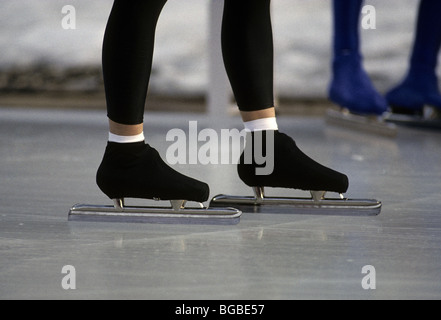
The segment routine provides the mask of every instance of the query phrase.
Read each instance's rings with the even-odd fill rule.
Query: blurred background
[[[101,46],[106,23],[113,0],[48,0],[44,1],[26,0],[6,0],[0,2],[0,106],[27,105],[78,107],[105,107],[101,70]],[[331,0],[272,0],[275,47],[275,75],[276,93],[282,103],[293,104],[297,101],[326,101],[328,83],[330,76],[330,56],[332,29]],[[204,101],[208,85],[208,37],[209,1],[221,1],[217,0],[168,0],[158,25],[153,72],[150,85],[150,98]],[[379,91],[384,92],[399,81],[406,71],[411,46],[418,4],[418,0],[366,0],[365,4],[376,6],[376,30],[361,30],[362,42],[366,68]],[[76,10],[76,29],[66,29],[62,28],[62,8],[66,5],[72,5]]]

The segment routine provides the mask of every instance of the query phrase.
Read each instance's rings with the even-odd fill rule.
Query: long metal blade
[[[270,197],[258,198],[254,196],[243,196],[217,195],[212,200],[209,206],[234,206],[245,212],[276,213],[309,214],[334,215],[377,215],[381,213],[382,203],[376,200],[366,199],[323,199],[319,201],[309,198]]]
[[[233,208],[185,208],[178,210],[174,208],[162,207],[143,207],[125,206],[122,208],[115,208],[115,206],[105,205],[96,205],[78,204],[69,209],[68,221],[92,221],[115,222],[127,222],[177,224],[210,224],[233,225],[239,223],[242,212]]]
[[[437,130],[441,129],[441,111],[428,107],[424,107],[424,114],[421,116],[411,115],[397,114],[393,113],[389,115],[384,119],[388,122],[400,125],[411,127],[429,129],[437,129]]]
[[[359,131],[367,132],[384,136],[393,137],[397,136],[397,128],[394,124],[388,123],[384,120],[380,120],[376,117],[368,117],[356,115],[346,111],[339,111],[332,109],[328,109],[325,118],[327,123],[343,128]]]

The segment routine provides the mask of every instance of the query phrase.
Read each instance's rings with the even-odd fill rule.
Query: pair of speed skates
[[[380,214],[382,203],[376,200],[353,200],[345,198],[343,194],[348,190],[349,184],[347,176],[324,166],[318,163],[303,153],[289,136],[278,131],[264,131],[247,134],[246,144],[237,167],[240,179],[253,190],[254,196],[242,196],[219,195],[212,198],[208,207],[203,205],[209,198],[209,186],[205,183],[178,173],[164,162],[156,150],[144,142],[125,144],[108,142],[103,159],[97,173],[97,184],[104,194],[114,201],[113,205],[101,206],[79,204],[69,210],[69,221],[103,221],[202,224],[235,224],[239,223],[242,212],[279,212],[281,208],[288,213],[356,215],[376,215]],[[310,197],[301,198],[277,197],[265,197],[265,188],[285,188],[309,191]],[[171,201],[169,206],[126,206],[125,201],[128,198]],[[268,163],[262,164],[258,157],[253,156],[257,153],[257,147],[260,154],[268,152],[274,155],[268,173]],[[339,197],[327,198],[326,193],[337,193]]]

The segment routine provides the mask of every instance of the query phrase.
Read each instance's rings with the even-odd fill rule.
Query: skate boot
[[[329,99],[337,106],[328,110],[325,118],[328,123],[337,127],[383,135],[384,136],[395,136],[397,132],[395,125],[384,122],[384,116],[387,115],[388,107],[386,101],[375,88],[363,66],[363,58],[361,53],[360,42],[359,26],[363,0],[340,1],[334,0],[332,4],[333,12],[333,49],[332,78],[329,90]]]
[[[98,187],[111,199],[136,198],[147,199],[170,200],[183,200],[199,202],[203,202],[207,200],[209,195],[209,186],[205,183],[196,180],[183,175],[179,173],[167,165],[160,157],[159,153],[153,148],[143,142],[125,144],[121,144],[109,142],[106,149],[102,162],[98,170],[96,179]]]
[[[333,64],[333,78],[329,90],[329,99],[334,103],[341,107],[346,109],[355,114],[367,116],[381,116],[389,109],[386,100],[377,91],[374,87],[368,75],[362,66],[362,57],[358,54],[342,54],[334,59]]]
[[[336,109],[332,108],[327,111],[326,120],[328,123],[342,127],[375,133],[388,136],[396,136],[396,127],[385,122],[384,118],[388,113],[389,108],[386,100],[374,87],[369,77],[362,66],[362,57],[358,54],[353,53],[346,55],[342,54],[334,59],[333,66],[333,78],[329,90],[329,98],[337,107]]]
[[[209,198],[209,188],[207,184],[181,174],[174,170],[163,161],[156,150],[143,142],[123,144],[108,142],[103,159],[97,172],[96,181],[98,186],[104,194],[114,201],[114,206],[101,206],[77,205],[71,209],[69,216],[70,220],[100,220],[111,221],[165,223],[199,223],[234,224],[239,223],[240,211],[233,209],[215,209],[205,208],[202,203]],[[124,204],[126,198],[146,199],[155,200],[169,200],[172,207],[129,207]],[[188,201],[199,203],[197,207],[189,208],[185,207]]]
[[[410,126],[434,128],[441,129],[441,95],[438,88],[438,81],[436,76],[430,69],[425,72],[411,72],[402,83],[388,92],[386,98],[391,106],[392,110],[392,114],[387,117],[387,121]]]
[[[347,191],[349,184],[347,176],[324,166],[311,159],[299,149],[293,139],[277,130],[248,133],[246,146],[241,156],[238,166],[238,172],[240,179],[254,191],[254,196],[238,196],[218,195],[212,199],[212,204],[232,205],[261,207],[270,206],[282,206],[287,207],[290,213],[317,213],[324,214],[334,212],[334,213],[363,212],[367,214],[378,214],[382,204],[375,200],[346,200],[342,194]],[[308,191],[312,194],[310,198],[266,197],[264,187],[287,188]],[[329,199],[325,197],[327,192],[334,192],[341,195],[336,199]],[[262,155],[266,155],[266,162],[262,161]]]
[[[264,164],[256,164],[256,157],[251,157],[251,162],[245,159],[247,154],[254,155],[261,152],[255,148],[255,143],[248,143],[244,151],[241,156],[238,166],[238,173],[241,180],[250,187],[265,187],[288,188],[310,191],[326,191],[340,193],[346,193],[349,184],[347,176],[328,168],[324,167],[307,156],[299,149],[293,139],[286,135],[277,131],[266,131],[262,132],[251,133],[249,141],[255,141],[255,139],[262,139],[262,154],[266,154],[266,158],[273,156],[274,160],[271,160],[273,164],[271,172],[259,174],[258,169],[268,165],[269,160]],[[274,144],[274,147],[269,147],[268,141]],[[256,137],[259,133],[262,137]],[[267,134],[274,137],[267,137]]]
[[[439,91],[437,75],[436,73],[441,45],[441,21],[439,18],[439,13],[441,9],[441,1],[420,1],[414,41],[410,62],[409,69],[403,82],[392,90],[386,94],[386,98],[392,107],[392,113],[387,120],[398,124],[434,129],[441,129],[441,95]]]

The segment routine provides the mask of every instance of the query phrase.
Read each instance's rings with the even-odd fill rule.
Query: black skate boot
[[[297,146],[293,139],[286,135],[277,131],[269,131],[267,132],[261,132],[258,138],[255,132],[248,136],[248,143],[240,159],[238,166],[238,172],[239,176],[244,183],[251,187],[267,187],[290,188],[311,191],[325,191],[343,193],[347,191],[349,183],[347,176],[328,168],[316,162],[304,154]],[[261,152],[255,148],[255,138],[261,139],[262,143],[262,156],[264,153],[267,161],[263,164],[256,164],[256,154]],[[268,166],[271,161],[273,170],[267,174],[258,174],[257,169]],[[247,154],[252,156],[250,160],[245,159]],[[267,140],[267,134],[274,135]],[[269,143],[273,143],[273,147],[269,148]],[[273,160],[268,160],[271,156]]]
[[[248,133],[246,146],[242,154],[237,168],[240,179],[247,185],[253,188],[254,196],[241,196],[219,195],[213,198],[211,202],[212,205],[235,205],[245,211],[247,207],[255,207],[251,210],[256,212],[256,206],[261,208],[269,205],[278,207],[276,210],[286,209],[291,213],[325,214],[329,213],[346,214],[350,212],[356,214],[361,213],[371,215],[379,214],[381,209],[381,203],[375,200],[351,200],[344,198],[343,194],[348,190],[349,182],[347,176],[324,166],[313,160],[302,152],[290,137],[278,131],[263,131],[263,132]],[[285,188],[310,191],[312,198],[265,197],[264,187]],[[334,199],[325,198],[326,192],[334,192],[340,194],[340,198]],[[274,213],[274,208],[269,210]]]
[[[97,173],[96,180],[100,189],[111,199],[133,198],[167,200],[183,200],[199,202],[203,202],[207,200],[209,196],[209,187],[207,184],[188,177],[179,173],[167,165],[160,157],[159,153],[153,148],[143,142],[124,144],[108,142],[103,159]]]
[[[189,224],[220,224],[229,225],[239,223],[242,212],[233,208],[206,208],[202,203],[209,198],[209,188],[207,184],[181,174],[170,167],[162,160],[156,150],[143,142],[126,144],[121,144],[109,142],[102,161],[97,173],[96,180],[99,187],[108,197],[114,201],[114,205],[97,205],[79,204],[72,207],[69,212],[69,221],[94,221],[119,222],[164,223]],[[125,198],[132,198],[158,200],[170,200],[171,207],[149,206],[126,206],[124,202]],[[188,200],[199,203],[196,207],[186,207]]]

